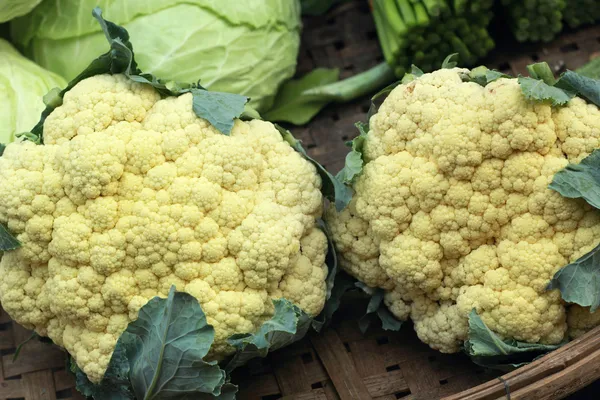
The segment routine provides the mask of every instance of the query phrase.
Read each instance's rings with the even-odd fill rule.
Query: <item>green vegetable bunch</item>
[[[574,28],[587,24],[592,24],[600,20],[600,1],[596,0],[566,0],[566,6],[563,12],[565,22],[569,27]]]
[[[552,40],[563,28],[563,11],[566,5],[565,0],[502,0],[501,4],[508,20],[512,31],[516,39],[521,42],[529,41],[533,42],[542,41],[547,42]]]
[[[396,76],[401,77],[412,63],[417,64],[426,72],[438,67],[449,53],[458,53],[462,65],[471,65],[494,48],[494,42],[487,29],[492,17],[493,0],[456,0],[449,2],[442,0],[372,0],[373,13],[380,42],[386,62],[394,68]]]

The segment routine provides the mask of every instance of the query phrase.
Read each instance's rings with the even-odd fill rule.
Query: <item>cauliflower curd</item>
[[[460,75],[468,70],[455,68],[436,71],[395,88],[371,120],[363,151],[364,169],[354,184],[355,196],[349,207],[339,214],[332,208],[326,212],[343,268],[368,285],[386,289],[385,303],[398,319],[412,318],[419,339],[442,352],[457,352],[468,335],[468,313],[474,308],[487,326],[501,337],[534,343],[557,344],[566,336],[568,321],[573,321],[573,337],[600,319],[585,309],[573,307],[574,316],[568,316],[558,290],[546,291],[546,286],[556,271],[593,248],[600,239],[600,214],[582,200],[567,199],[547,188],[554,174],[570,163],[578,162],[600,146],[600,110],[577,97],[561,108],[526,100],[516,79],[499,79],[483,87],[478,84],[463,82]]]
[[[327,237],[314,224],[322,209],[321,180],[315,168],[285,142],[273,124],[256,120],[250,122],[236,121],[230,137],[222,134],[192,112],[192,94],[163,98],[150,86],[135,83],[121,75],[99,75],[83,80],[65,95],[63,105],[55,109],[44,123],[44,146],[25,141],[9,144],[0,160],[0,218],[23,244],[20,249],[5,253],[0,263],[0,300],[4,309],[19,323],[65,347],[92,381],[101,380],[118,338],[143,305],[155,296],[166,297],[172,284],[197,298],[216,332],[210,356],[219,360],[234,350],[225,341],[231,334],[253,332],[274,313],[272,299],[285,297],[313,316],[322,311],[325,295]]]

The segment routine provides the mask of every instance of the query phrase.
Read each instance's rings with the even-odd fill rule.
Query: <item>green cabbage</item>
[[[15,18],[26,14],[32,10],[36,6],[42,1],[40,0],[4,0],[0,2],[0,23],[6,22]]]
[[[28,131],[39,121],[41,112],[46,108],[41,98],[54,87],[65,87],[66,83],[61,77],[42,68],[23,56],[9,43],[0,38],[0,143],[9,143],[13,141],[16,133]]]
[[[280,84],[294,75],[300,40],[300,5],[298,0],[157,0],[131,0],[125,1],[103,0],[45,0],[28,15],[11,22],[11,33],[14,41],[23,48],[24,52],[42,66],[71,80],[99,54],[106,50],[106,38],[90,12],[98,5],[106,17],[127,29],[135,46],[136,56],[139,66],[144,71],[169,80],[192,82],[201,79],[202,85],[212,90],[242,94],[251,98],[250,105],[260,111],[270,108]]]

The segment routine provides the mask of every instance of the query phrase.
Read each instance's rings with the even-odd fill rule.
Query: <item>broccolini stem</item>
[[[335,102],[347,102],[368,94],[372,94],[397,79],[393,71],[387,63],[383,62],[368,70],[346,79],[305,91],[304,95],[309,96],[315,96],[315,98],[327,98]]]

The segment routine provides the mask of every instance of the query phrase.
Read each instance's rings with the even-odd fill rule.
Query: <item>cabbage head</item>
[[[250,105],[259,111],[269,109],[280,84],[294,74],[300,42],[300,4],[298,0],[63,0],[45,0],[29,14],[12,22],[11,33],[14,41],[23,48],[24,52],[42,66],[71,80],[99,54],[107,50],[106,40],[99,25],[92,16],[92,9],[98,5],[106,18],[126,28],[135,47],[136,60],[143,71],[165,79],[193,83],[200,79],[203,86],[212,90],[242,94],[252,98]]]
[[[0,24],[11,20],[14,18],[24,15],[30,11],[42,1],[40,0],[0,0]]]
[[[16,133],[26,132],[32,129],[39,120],[41,113],[45,107],[42,98],[45,94],[55,87],[66,88],[66,83],[63,78],[42,68],[23,56],[7,41],[0,39],[0,143],[6,144],[12,142]]]

